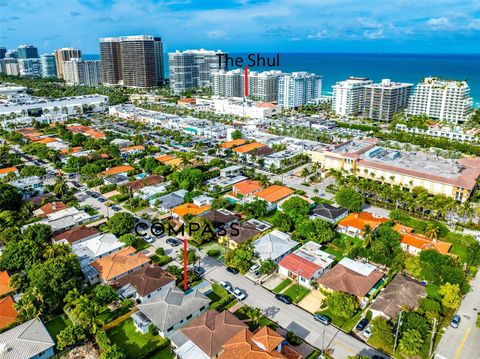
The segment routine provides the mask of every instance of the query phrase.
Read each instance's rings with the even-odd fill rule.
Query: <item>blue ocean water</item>
[[[323,77],[323,94],[330,94],[332,85],[350,76],[367,77],[375,81],[379,81],[385,78],[400,82],[418,83],[422,78],[430,76],[438,76],[443,78],[468,81],[476,107],[480,107],[480,54],[451,55],[443,54],[379,54],[339,53],[280,53],[280,67],[270,69],[278,69],[285,72],[300,71],[313,72]],[[248,53],[238,54],[233,53],[228,56],[241,56],[248,62]],[[83,56],[89,59],[98,59],[100,55],[95,54]],[[276,54],[260,53],[265,57],[272,57]],[[256,67],[250,69],[261,71],[268,68]],[[166,77],[168,77],[168,66],[166,66]]]

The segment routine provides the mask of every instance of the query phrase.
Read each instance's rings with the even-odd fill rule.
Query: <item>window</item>
[[[192,318],[193,315],[191,314],[189,315],[188,315],[186,319],[188,320]]]
[[[171,331],[175,328],[173,326],[169,328],[168,327],[167,332],[169,332]]]

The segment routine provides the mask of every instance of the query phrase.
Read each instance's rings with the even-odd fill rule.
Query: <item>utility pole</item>
[[[432,333],[430,341],[429,356],[430,358],[432,355],[433,346],[435,334],[437,323],[437,318],[435,317],[434,316],[433,321]]]
[[[325,348],[324,344],[325,334],[325,330],[326,326],[327,325],[323,324],[322,342],[322,354],[324,354]]]
[[[395,338],[393,350],[393,353],[395,353],[397,344],[398,333],[401,325],[401,320],[402,314],[403,312],[401,311],[399,315],[399,319],[397,323],[397,326],[395,334]]]

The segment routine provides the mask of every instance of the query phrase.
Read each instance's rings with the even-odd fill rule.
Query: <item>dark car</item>
[[[234,274],[238,274],[239,272],[239,270],[233,267],[227,267],[226,270],[231,273]]]
[[[117,211],[115,212],[121,211],[121,208],[117,206],[113,206],[111,207],[113,211]]]
[[[364,318],[362,319],[358,322],[358,323],[356,327],[356,330],[361,331],[363,331],[365,329],[369,322],[369,320],[365,318]]]
[[[99,196],[100,195],[94,192],[90,195],[92,198],[98,198]]]
[[[200,276],[203,276],[205,273],[205,269],[202,267],[198,266],[194,266],[193,269],[194,273]]]
[[[99,197],[97,200],[102,203],[107,201],[106,200],[106,199],[102,197]]]
[[[169,237],[171,238],[166,239],[166,243],[167,243],[174,247],[179,246],[182,242],[179,240],[172,237]]]
[[[376,355],[374,355],[373,354],[372,359],[386,359],[384,357]]]
[[[332,319],[325,315],[316,313],[315,315],[314,313],[314,319],[320,322],[325,325],[329,325]]]
[[[276,294],[275,297],[278,300],[286,304],[292,304],[293,302],[293,301],[290,296],[281,294]]]
[[[451,321],[450,326],[454,328],[458,328],[461,320],[461,317],[458,315],[454,315]]]

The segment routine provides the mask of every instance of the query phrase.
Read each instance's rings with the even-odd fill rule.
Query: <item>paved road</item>
[[[266,316],[273,320],[286,329],[291,330],[304,339],[310,344],[316,347],[329,349],[333,350],[333,358],[344,358],[355,355],[382,355],[363,342],[339,330],[332,325],[324,327],[322,324],[313,319],[311,314],[293,305],[287,305],[275,299],[274,294],[259,285],[254,285],[254,283],[242,275],[234,275],[226,271],[224,266],[209,257],[202,257],[201,264],[206,270],[206,279],[216,282],[223,281],[228,281],[234,286],[246,291],[248,297],[243,301],[249,306],[261,308]]]
[[[435,359],[476,359],[480,358],[480,329],[476,327],[477,314],[480,309],[480,273],[478,273],[471,284],[472,290],[467,294],[462,302],[457,314],[461,316],[461,322],[458,329],[448,327],[437,348],[435,355]]]

